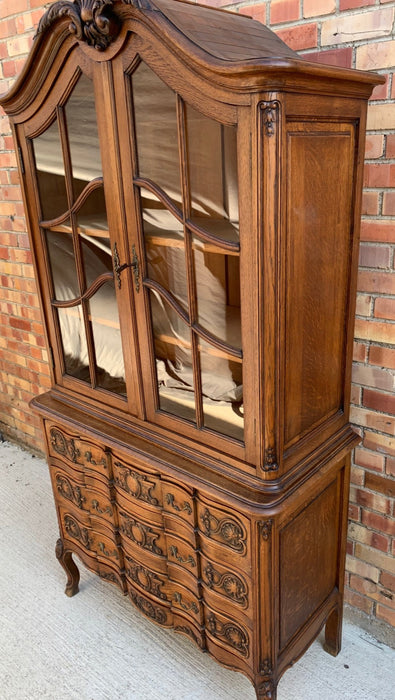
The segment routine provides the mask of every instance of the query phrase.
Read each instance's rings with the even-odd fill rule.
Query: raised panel
[[[347,317],[348,281],[353,232],[354,150],[354,129],[352,124],[314,124],[306,123],[290,123],[287,135],[287,207],[286,262],[285,277],[287,286],[285,312],[285,366],[284,389],[285,411],[284,439],[286,447],[299,437],[343,408],[343,394]]]
[[[279,573],[280,595],[280,648],[283,649],[292,637],[328,597],[335,587],[337,583],[339,552],[339,540],[340,485],[338,476],[328,487],[281,530],[279,536]]]

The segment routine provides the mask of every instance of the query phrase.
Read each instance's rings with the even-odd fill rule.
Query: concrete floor
[[[119,591],[81,567],[80,594],[70,599],[64,595],[65,575],[54,556],[54,545],[58,535],[56,519],[47,467],[44,461],[8,443],[1,443],[0,448],[0,700],[189,700],[254,700],[255,694],[250,682],[242,675],[222,668],[184,637],[162,629],[145,619]],[[278,689],[278,700],[395,700],[395,652],[355,625],[345,622],[342,653],[334,659],[323,651],[321,638],[314,643],[299,662],[282,677]]]

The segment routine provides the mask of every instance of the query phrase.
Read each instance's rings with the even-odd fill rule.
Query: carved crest
[[[105,50],[118,35],[120,27],[120,22],[116,15],[112,12],[113,0],[74,0],[74,2],[67,0],[59,0],[51,5],[39,22],[36,34],[37,36],[45,31],[58,19],[64,16],[68,16],[70,20],[69,29],[70,33],[75,35],[80,40],[85,41],[88,45],[93,47],[100,51]]]

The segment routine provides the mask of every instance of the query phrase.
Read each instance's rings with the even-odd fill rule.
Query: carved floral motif
[[[69,479],[62,475],[58,473],[56,476],[56,486],[59,493],[63,497],[76,505],[81,509],[83,508],[83,504],[86,499],[82,495],[81,490],[78,486],[74,486]]]
[[[72,537],[80,542],[85,548],[90,549],[92,543],[91,539],[89,535],[89,531],[86,527],[81,527],[77,521],[69,515],[65,515],[64,520],[64,526],[67,533]]]
[[[51,444],[55,452],[66,458],[70,459],[73,463],[77,463],[77,459],[80,455],[80,452],[78,448],[76,448],[73,438],[67,439],[60,430],[55,428],[51,428],[50,433],[50,438]]]
[[[242,525],[234,519],[227,517],[219,520],[206,508],[201,518],[204,527],[205,533],[208,537],[212,537],[213,535],[217,535],[217,539],[221,540],[227,545],[236,551],[244,554],[246,550],[246,534]]]
[[[249,652],[249,638],[247,633],[238,625],[232,622],[224,623],[220,622],[212,612],[208,618],[208,631],[215,637],[221,639],[227,643],[234,649],[235,649],[244,656],[248,658]]]
[[[164,583],[159,577],[159,576],[147,568],[136,562],[131,557],[126,556],[127,563],[126,566],[126,573],[133,581],[147,592],[163,600],[167,600],[166,594],[161,590],[160,590]]]
[[[209,562],[204,569],[205,581],[209,588],[215,588],[232,600],[243,606],[248,605],[247,592],[247,586],[241,578],[232,572],[227,572],[221,575],[213,566],[210,562]]]
[[[134,591],[130,589],[129,594],[130,598],[132,601],[144,614],[160,624],[166,624],[167,620],[166,613],[160,608],[154,605],[149,601]]]

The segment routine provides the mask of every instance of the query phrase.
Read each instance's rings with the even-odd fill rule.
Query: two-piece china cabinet
[[[104,579],[117,585],[149,619],[182,633],[224,665],[248,674],[260,699],[275,699],[278,678],[303,652],[325,624],[327,650],[335,655],[340,647],[350,451],[358,440],[348,423],[351,360],[366,103],[379,76],[309,63],[296,55],[266,27],[248,17],[175,0],[61,0],[50,6],[40,23],[31,55],[19,81],[1,101],[12,123],[52,369],[53,388],[31,403],[42,419],[60,531],[56,552],[68,576],[66,594],[77,593],[79,574],[72,554]]]

